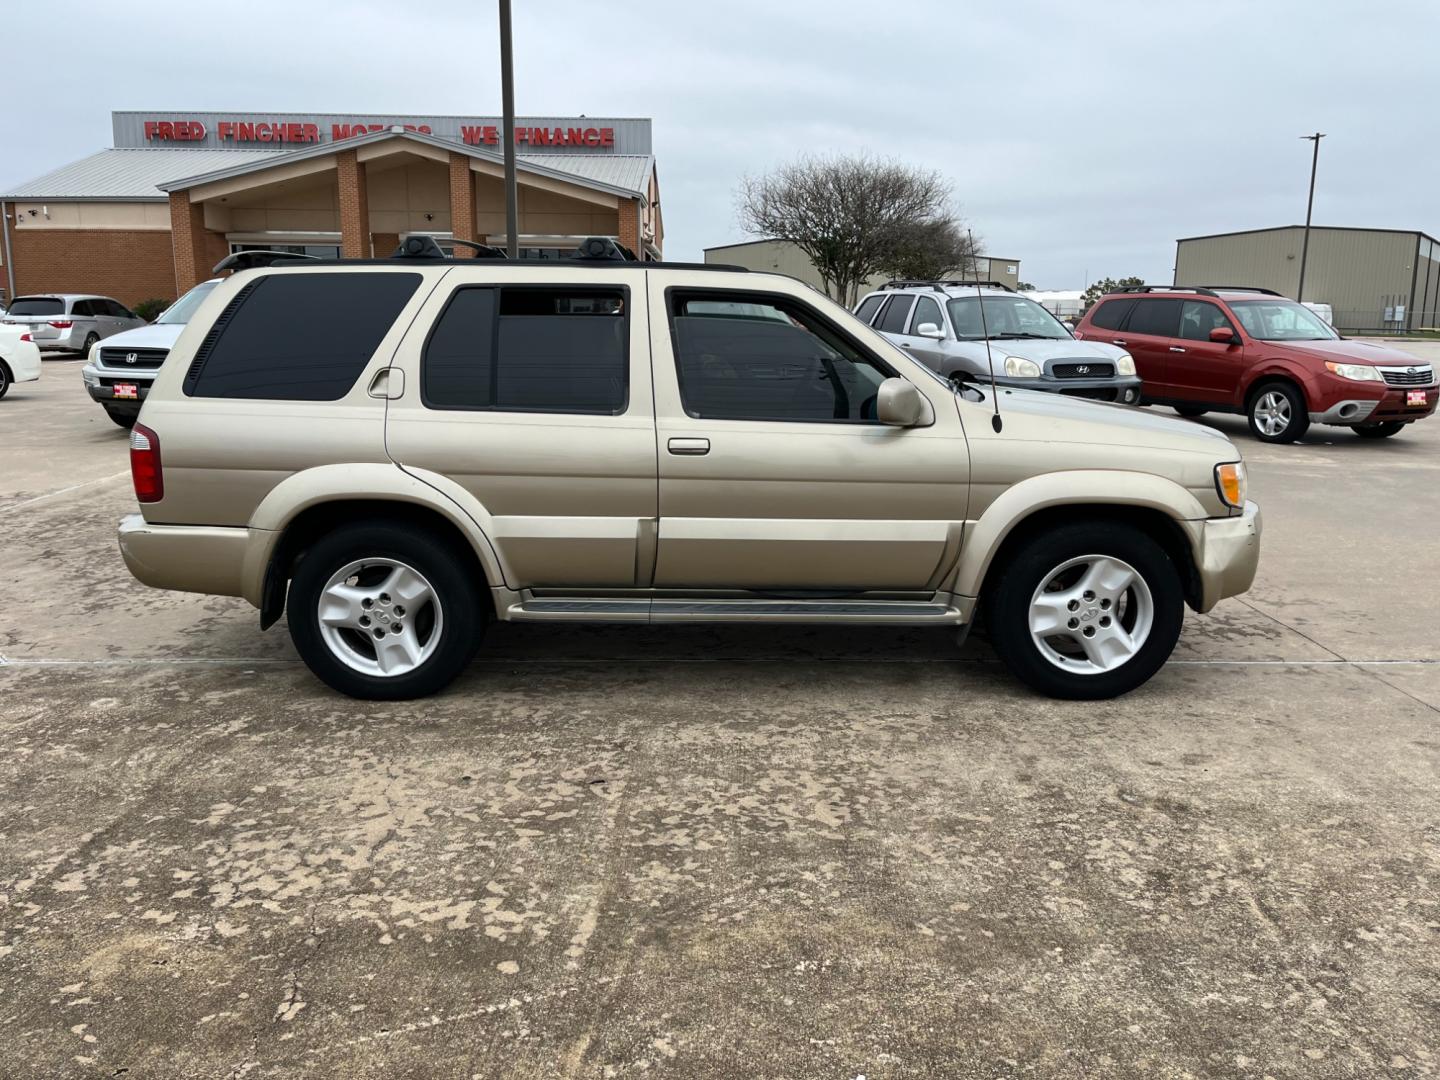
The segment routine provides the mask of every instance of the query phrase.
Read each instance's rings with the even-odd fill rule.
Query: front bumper
[[[245,596],[246,558],[251,549],[251,529],[151,524],[138,513],[122,518],[118,528],[119,547],[127,568],[142,583],[156,588],[231,596]]]
[[[1240,516],[1224,518],[1208,518],[1202,522],[1197,544],[1196,563],[1200,581],[1199,611],[1208,611],[1222,599],[1244,593],[1252,585],[1258,565],[1262,524],[1260,509],[1256,503],[1247,501]]]
[[[1353,389],[1347,388],[1349,396],[1333,403],[1319,411],[1309,412],[1311,423],[1346,426],[1364,423],[1376,423],[1392,421],[1411,421],[1428,417],[1434,414],[1440,401],[1440,383],[1426,386],[1388,387],[1379,398],[1355,398]],[[1407,405],[1407,395],[1413,392],[1424,392],[1426,405]]]
[[[131,408],[138,414],[141,404],[147,397],[154,380],[155,373],[148,370],[142,378],[131,372],[115,373],[88,363],[82,370],[82,376],[88,394],[93,400],[117,408]],[[133,385],[136,389],[137,397],[117,397],[115,391],[116,384]]]
[[[1139,406],[1141,398],[1142,380],[1137,376],[1121,376],[1095,379],[1042,377],[1038,378],[1020,378],[997,375],[994,381],[998,387],[1031,390],[1081,397],[1092,400]],[[982,387],[989,381],[987,376],[975,376],[973,381]]]

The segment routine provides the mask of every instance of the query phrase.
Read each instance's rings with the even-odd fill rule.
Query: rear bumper
[[[122,518],[118,530],[119,547],[126,565],[134,577],[145,584],[157,588],[219,595],[244,596],[246,557],[251,549],[252,534],[250,529],[150,524],[139,513]]]
[[[1258,566],[1262,520],[1258,505],[1248,501],[1241,516],[1205,519],[1202,524],[1196,556],[1201,588],[1198,611],[1208,611],[1222,599],[1244,593],[1252,585]]]

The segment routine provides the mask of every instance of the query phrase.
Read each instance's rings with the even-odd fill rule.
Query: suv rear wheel
[[[1359,437],[1374,439],[1385,438],[1395,435],[1407,425],[1402,421],[1384,421],[1367,424],[1355,425],[1351,428]]]
[[[323,537],[303,557],[289,586],[288,622],[295,646],[313,673],[330,686],[356,698],[391,700],[422,697],[442,689],[460,674],[476,651],[486,612],[478,584],[466,570],[468,562],[435,536],[418,529],[373,520],[351,526]]]
[[[1196,418],[1204,415],[1210,411],[1207,407],[1199,406],[1181,405],[1183,406],[1174,406],[1174,411],[1183,418]]]
[[[1256,389],[1251,396],[1247,410],[1250,429],[1257,439],[1269,443],[1292,443],[1304,435],[1310,424],[1307,407],[1302,393],[1293,384],[1282,382],[1270,382]]]
[[[1038,691],[1057,698],[1088,700],[1115,697],[1143,684],[1165,663],[1175,646],[1183,621],[1184,600],[1179,573],[1165,550],[1144,532],[1126,525],[1096,522],[1068,525],[1031,537],[1014,553],[987,594],[986,610],[992,644],[1004,663],[1017,677]]]

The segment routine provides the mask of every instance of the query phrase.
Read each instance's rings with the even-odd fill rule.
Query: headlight
[[[1248,487],[1245,469],[1243,462],[1221,463],[1215,467],[1215,485],[1222,501],[1228,505],[1238,509],[1244,507]]]
[[[1127,376],[1134,376],[1136,373],[1136,367],[1132,356],[1127,353],[1122,353],[1117,359],[1115,363],[1115,370],[1118,375]]]
[[[1384,381],[1382,374],[1373,366],[1361,364],[1353,364],[1325,362],[1325,366],[1328,371],[1341,377],[1357,381],[1371,381],[1380,382]]]
[[[1041,370],[1038,364],[1025,358],[1014,356],[1010,356],[1005,358],[1004,369],[1007,376],[1021,378],[1037,378],[1041,376]]]

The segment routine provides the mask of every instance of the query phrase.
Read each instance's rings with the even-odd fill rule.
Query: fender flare
[[[1192,551],[1197,551],[1207,511],[1192,493],[1174,481],[1158,475],[1117,470],[1076,470],[1035,475],[1004,490],[976,521],[968,523],[951,591],[962,596],[977,597],[996,555],[1015,528],[1038,511],[1059,506],[1107,506],[1150,509],[1165,513],[1188,537]]]
[[[1255,387],[1267,380],[1279,378],[1296,385],[1309,408],[1310,392],[1307,388],[1307,374],[1291,361],[1281,358],[1271,358],[1264,361],[1248,374],[1240,387],[1235,404],[1241,412],[1245,411]]]
[[[242,572],[245,599],[261,608],[266,578],[277,545],[286,528],[305,510],[325,503],[358,500],[403,502],[421,506],[439,513],[466,537],[491,585],[502,585],[508,580],[503,563],[486,530],[492,516],[464,489],[452,481],[422,471],[412,473],[389,461],[357,464],[335,464],[319,466],[294,473],[270,490],[252,515],[248,526],[251,537]]]

